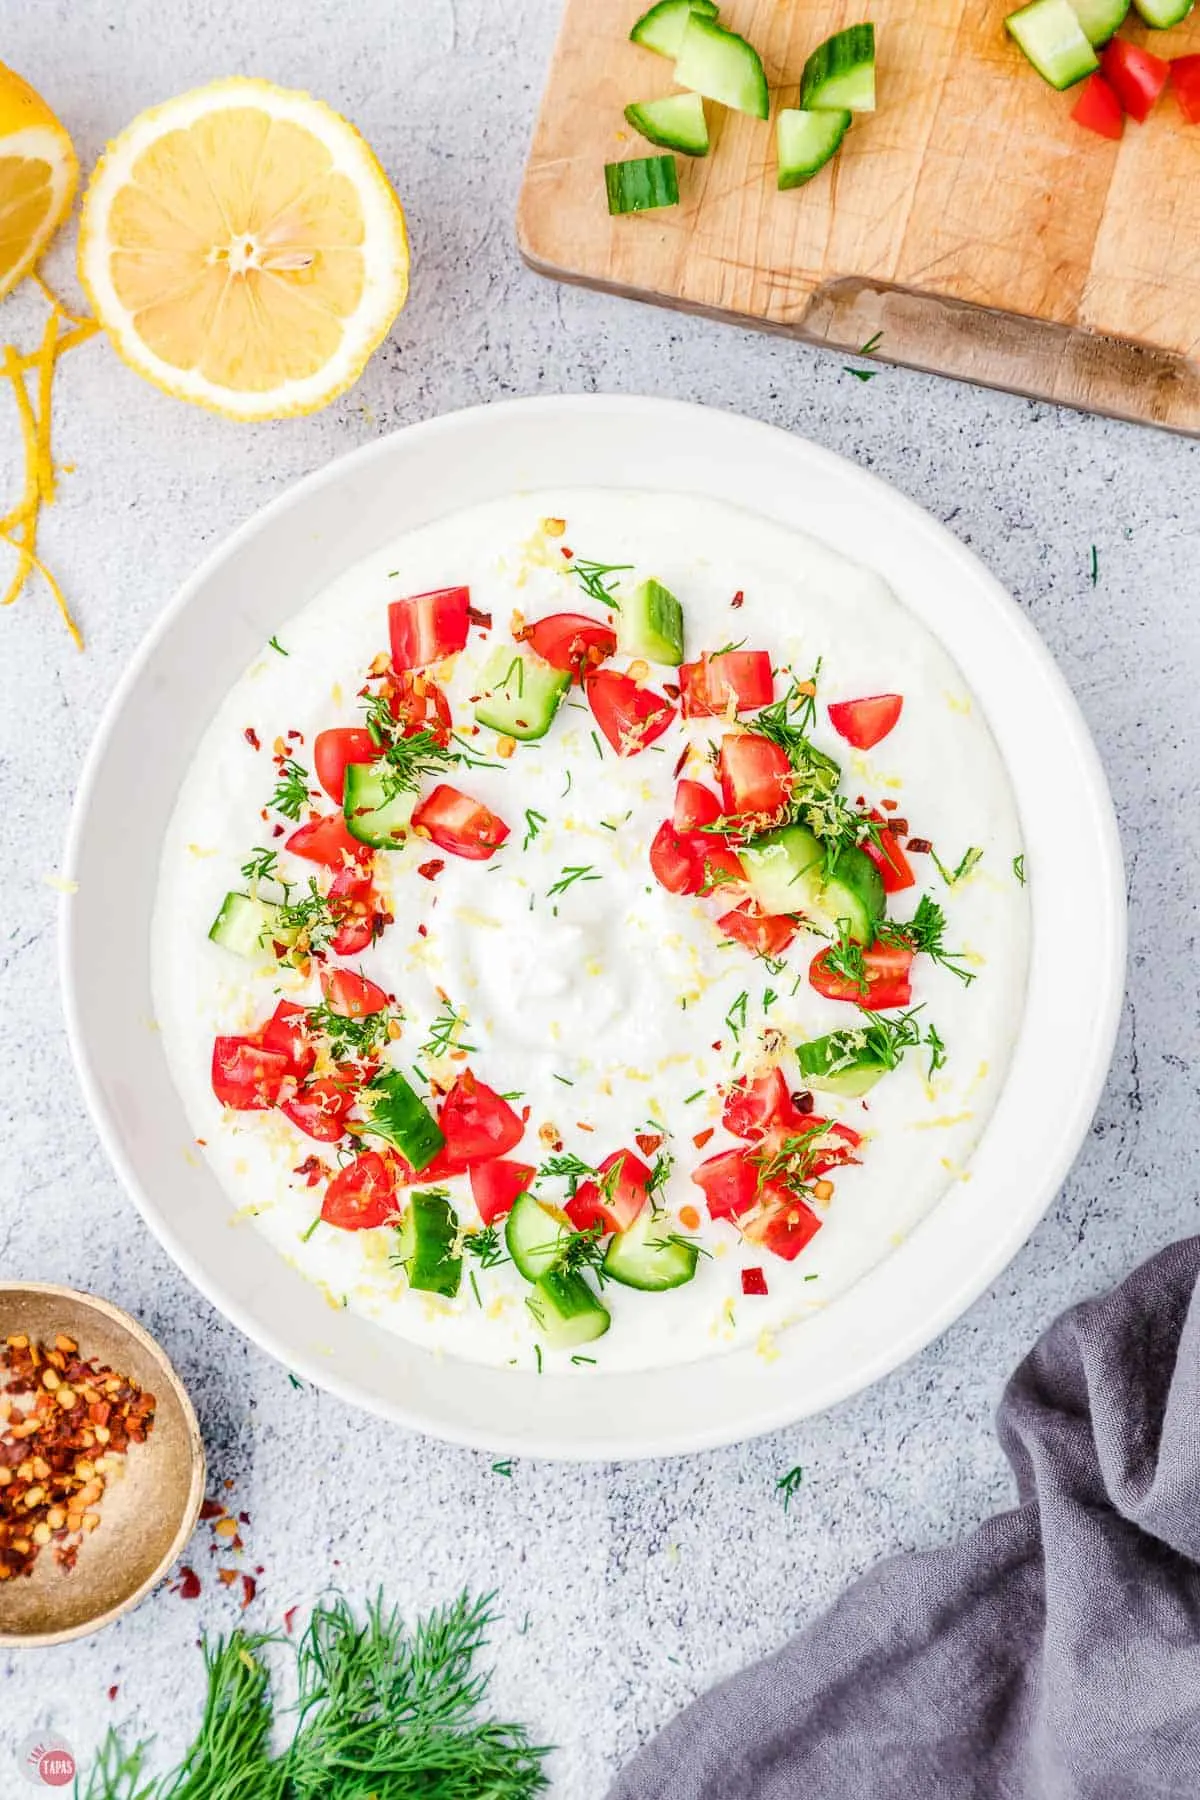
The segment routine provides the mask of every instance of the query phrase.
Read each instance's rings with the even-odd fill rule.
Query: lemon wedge
[[[344,118],[306,94],[239,77],[196,90],[140,114],[106,150],[84,197],[78,268],[96,316],[122,358],[162,390],[237,419],[256,420],[310,412],[328,403],[355,381],[407,298],[409,251],[403,210],[371,148]]]
[[[0,63],[0,299],[11,291],[34,267],[71,208],[80,169],[69,136],[39,95],[16,73]]]

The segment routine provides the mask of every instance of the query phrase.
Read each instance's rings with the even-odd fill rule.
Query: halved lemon
[[[239,77],[198,89],[140,114],[109,148],[94,172],[85,197],[79,252],[80,275],[96,315],[124,360],[162,390],[242,420],[306,413],[326,404],[354,382],[391,325],[407,296],[409,253],[403,209],[373,152],[347,120],[306,94]]]
[[[78,181],[79,166],[67,132],[32,87],[13,71],[0,63],[0,299],[34,268],[70,209]]]

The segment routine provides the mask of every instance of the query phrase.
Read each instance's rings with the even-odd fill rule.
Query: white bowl
[[[1126,910],[1119,840],[1102,770],[1073,699],[1030,625],[977,559],[919,508],[852,464],[793,435],[714,410],[651,399],[575,396],[509,402],[442,417],[382,439],[317,471],[262,510],[208,559],[165,610],[115,692],[85,767],[69,836],[61,942],[65,1004],[72,1049],[102,1141],[148,1223],[191,1280],[259,1345],[310,1380],[370,1409],[443,1437],[488,1449],[576,1458],[658,1455],[726,1443],[788,1423],[867,1387],[933,1339],[995,1279],[1040,1219],[1085,1138],[1109,1063],[1123,988]],[[769,1365],[749,1349],[651,1373],[573,1376],[491,1369],[429,1353],[326,1301],[251,1230],[230,1233],[230,1205],[206,1165],[181,1161],[178,1145],[190,1135],[152,1020],[149,943],[160,846],[181,780],[211,714],[266,639],[337,574],[405,529],[517,488],[610,485],[715,496],[805,531],[877,570],[952,653],[983,707],[1012,777],[1031,876],[1032,954],[1027,1005],[1007,1082],[970,1169],[899,1248],[828,1309],[779,1339],[780,1357]]]

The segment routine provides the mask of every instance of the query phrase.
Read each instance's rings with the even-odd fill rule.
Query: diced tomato
[[[914,953],[910,947],[877,944],[863,952],[863,969],[867,990],[850,978],[829,967],[830,950],[821,951],[810,964],[809,979],[812,987],[827,998],[855,1003],[875,1012],[910,1005],[911,997],[910,973]]]
[[[463,649],[468,636],[470,595],[467,587],[454,587],[430,592],[392,602],[389,607],[389,629],[393,666],[398,671],[423,668]]]
[[[721,916],[717,923],[724,935],[744,944],[757,955],[764,957],[778,957],[792,941],[798,928],[798,920],[788,915],[764,915],[752,900],[746,900],[739,906]]]
[[[702,896],[717,895],[725,899],[738,897],[728,891],[733,887],[746,881],[745,870],[739,858],[721,836],[707,833],[697,833],[697,849],[702,871],[702,879],[699,891]]]
[[[903,697],[894,693],[829,704],[828,711],[833,728],[856,749],[867,750],[879,743],[896,725],[903,707]]]
[[[1171,81],[1175,90],[1181,112],[1188,123],[1200,125],[1200,55],[1194,54],[1173,58],[1170,65]]]
[[[880,827],[877,836],[864,839],[862,848],[879,870],[886,893],[895,893],[916,885],[916,877],[898,837],[887,825],[882,815],[873,810],[868,817]]]
[[[485,805],[447,784],[439,783],[413,812],[412,825],[423,830],[436,845],[450,853],[471,860],[486,860],[501,846],[509,834],[509,827]]]
[[[731,704],[737,712],[757,710],[771,703],[774,696],[774,681],[770,657],[767,652],[737,650],[702,656],[698,662],[681,665],[680,676],[682,710],[685,717],[725,714]]]
[[[842,1122],[830,1122],[810,1114],[802,1122],[811,1135],[808,1139],[810,1149],[808,1172],[815,1180],[835,1168],[855,1163],[859,1160],[856,1154],[862,1143],[861,1134]]]
[[[557,669],[571,672],[576,682],[615,653],[617,641],[615,631],[608,625],[584,615],[572,613],[557,613],[524,628],[522,635],[535,652]]]
[[[741,1277],[741,1283],[743,1295],[748,1296],[764,1296],[768,1294],[768,1288],[764,1273],[761,1267],[749,1267],[742,1270]]]
[[[720,799],[711,789],[699,782],[685,778],[679,781],[677,787],[672,822],[676,830],[681,833],[692,831],[714,824],[722,815]]]
[[[384,1225],[396,1215],[397,1172],[392,1160],[376,1152],[366,1152],[357,1157],[334,1177],[326,1190],[320,1215],[324,1222],[344,1230],[370,1229]]]
[[[602,1233],[625,1231],[640,1214],[645,1204],[652,1171],[635,1152],[624,1148],[607,1156],[598,1166],[599,1180],[585,1181],[563,1208],[578,1230],[587,1230],[599,1225]]]
[[[643,750],[667,729],[675,717],[675,708],[666,698],[650,689],[641,687],[629,676],[614,671],[602,670],[585,679],[586,695],[601,732],[619,756],[631,756]]]
[[[811,1124],[810,1117],[799,1113],[793,1104],[789,1088],[781,1068],[776,1066],[751,1081],[744,1077],[738,1079],[729,1087],[722,1121],[731,1135],[747,1140],[760,1138],[774,1127],[805,1131]]]
[[[1124,116],[1119,98],[1102,75],[1093,72],[1082,85],[1070,116],[1078,124],[1108,139],[1119,140],[1123,133]]]
[[[680,834],[671,821],[664,821],[653,839],[649,854],[651,869],[659,883],[671,893],[681,895],[698,893],[704,878],[704,865],[696,844],[697,834]]]
[[[527,1190],[536,1172],[535,1167],[516,1161],[496,1159],[473,1163],[470,1168],[470,1182],[472,1194],[483,1224],[489,1225],[510,1211],[518,1195]]]
[[[349,957],[357,955],[370,946],[376,935],[376,914],[370,913],[346,919],[329,943],[334,955]]]
[[[427,730],[438,744],[447,745],[453,734],[452,714],[448,698],[431,675],[400,670],[392,676],[390,687],[390,709],[393,717],[402,727],[402,734],[407,738]]]
[[[505,1156],[519,1142],[524,1133],[524,1124],[509,1104],[498,1093],[479,1081],[470,1070],[464,1070],[446,1095],[439,1114],[439,1123],[446,1140],[446,1156],[464,1166]]]
[[[354,956],[369,946],[382,931],[386,919],[379,907],[370,870],[358,864],[344,867],[333,880],[328,897],[329,913],[340,925],[331,943],[333,953],[340,956]]]
[[[757,815],[773,817],[786,806],[791,794],[793,771],[786,752],[771,740],[751,732],[723,736],[719,759],[719,773],[725,813],[734,816]]]
[[[794,1260],[822,1227],[823,1220],[797,1196],[791,1194],[781,1184],[766,1182],[759,1197],[765,1202],[763,1210],[750,1219],[743,1228],[746,1238],[761,1245],[774,1254],[786,1260]]]
[[[359,728],[338,728],[318,732],[313,745],[314,766],[318,781],[332,799],[341,804],[344,797],[345,771],[350,764],[367,764],[379,759],[380,750],[370,732]]]
[[[302,1131],[321,1142],[336,1142],[344,1135],[348,1116],[355,1102],[355,1090],[347,1078],[325,1077],[302,1086],[295,1094],[281,1102],[281,1111]]]
[[[331,1011],[348,1018],[363,1018],[384,1010],[388,1004],[388,995],[380,986],[360,975],[347,969],[326,969],[321,972],[321,984],[324,997]]]
[[[302,1079],[309,1073],[316,1059],[316,1052],[307,1028],[307,1008],[291,1002],[281,1001],[259,1034],[259,1041],[266,1050],[285,1056],[288,1061],[288,1072]]]
[[[1138,122],[1144,122],[1165,86],[1172,70],[1170,63],[1140,47],[1114,36],[1101,53],[1101,73],[1111,88],[1124,111]]]
[[[747,1211],[754,1205],[758,1193],[759,1170],[745,1150],[729,1149],[709,1158],[692,1171],[691,1178],[704,1191],[710,1217],[714,1219],[733,1218]]]
[[[287,850],[298,856],[339,871],[344,867],[348,859],[367,861],[372,855],[371,849],[352,837],[346,827],[343,814],[337,813],[314,819],[301,826],[286,839],[285,846]]]
[[[288,1055],[266,1048],[253,1037],[219,1036],[215,1039],[211,1069],[213,1092],[222,1105],[238,1110],[268,1110],[278,1102],[285,1082],[291,1073]]]

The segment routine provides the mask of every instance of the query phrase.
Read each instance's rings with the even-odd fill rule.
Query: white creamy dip
[[[537,1352],[522,1279],[510,1265],[478,1269],[453,1301],[407,1290],[390,1229],[351,1233],[313,1222],[322,1197],[293,1172],[310,1153],[332,1156],[277,1113],[224,1113],[209,1085],[213,1037],[258,1029],[281,996],[316,1003],[319,983],[265,959],[261,968],[208,942],[208,927],[254,845],[278,846],[260,815],[274,785],[270,746],[281,734],[307,769],[318,730],[362,723],[357,691],[388,638],[388,600],[461,583],[495,626],[473,631],[447,685],[457,727],[469,726],[478,669],[519,612],[527,622],[564,609],[605,616],[571,578],[561,549],[660,579],[683,603],[688,659],[739,639],[804,677],[822,660],[815,741],[840,762],[849,800],[895,800],[913,835],[930,839],[951,871],[972,845],[984,853],[966,879],[947,886],[930,856],[913,855],[919,886],[891,898],[889,914],[904,920],[926,890],[946,909],[948,946],[966,953],[978,978],[968,987],[923,956],[913,966],[913,1002],[945,1041],[948,1063],[930,1080],[928,1051],[913,1051],[861,1101],[818,1095],[818,1110],[865,1133],[861,1166],[837,1169],[823,1229],[793,1264],[741,1240],[731,1223],[711,1224],[689,1170],[733,1142],[721,1125],[721,1084],[752,1068],[764,1023],[798,1042],[858,1021],[854,1008],[816,995],[806,977],[818,941],[802,931],[776,975],[741,945],[722,945],[713,902],[670,895],[650,875],[647,848],[672,806],[680,750],[721,737],[720,719],[677,723],[658,744],[621,761],[599,737],[577,686],[547,734],[491,768],[449,770],[444,779],[488,804],[512,830],[488,862],[450,856],[432,883],[415,871],[433,853],[426,839],[377,855],[377,879],[396,921],[352,966],[397,995],[406,1023],[389,1057],[410,1073],[445,995],[464,1014],[471,1069],[499,1092],[519,1090],[531,1113],[523,1144],[509,1154],[535,1164],[545,1157],[544,1125],[589,1164],[647,1132],[665,1132],[676,1162],[663,1196],[672,1213],[696,1206],[705,1255],[692,1283],[659,1295],[606,1285],[612,1329],[585,1349],[601,1369],[633,1369],[698,1358],[749,1341],[771,1356],[774,1334],[834,1299],[895,1247],[968,1167],[1004,1079],[1024,1000],[1029,908],[1013,867],[1022,845],[1010,787],[990,731],[954,663],[876,577],[801,535],[707,499],[589,490],[517,495],[424,526],[347,572],[278,632],[226,699],[198,749],[165,838],[152,941],[157,1019],[191,1126],[233,1207],[330,1296],[415,1341],[473,1360],[530,1367]],[[905,696],[900,723],[871,753],[854,752],[829,726],[826,703],[884,692]],[[761,1266],[770,1293],[744,1298],[740,1271]],[[466,1177],[450,1184],[462,1220],[476,1220]],[[286,874],[305,883],[316,867],[281,855]],[[548,893],[571,867],[588,870],[557,896]],[[482,731],[471,746],[489,755],[496,738]],[[649,684],[659,690],[675,671],[653,668]],[[565,536],[547,535],[543,520],[566,520]]]

